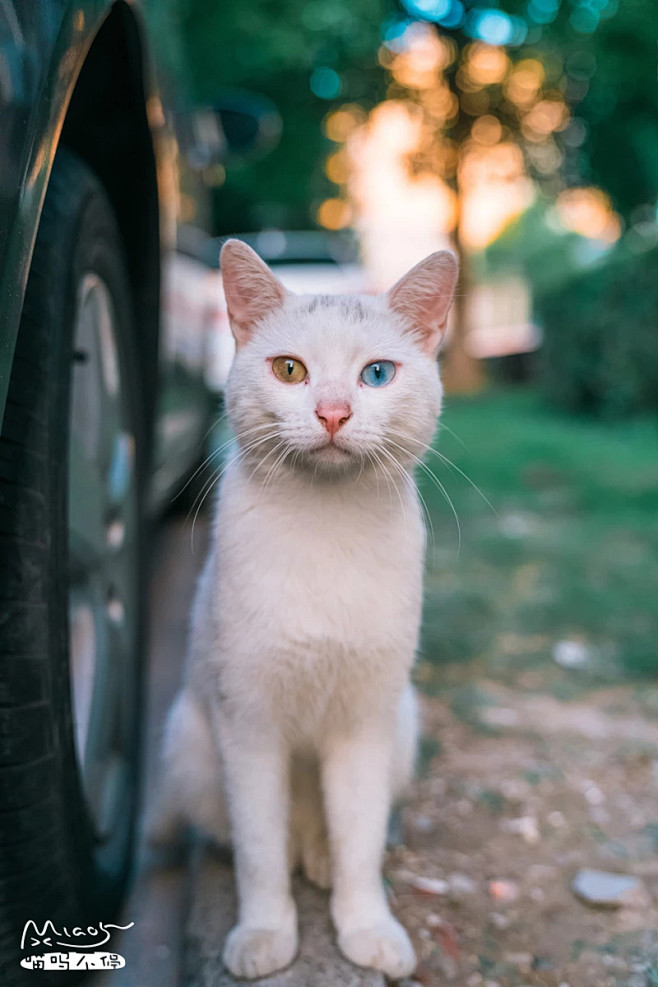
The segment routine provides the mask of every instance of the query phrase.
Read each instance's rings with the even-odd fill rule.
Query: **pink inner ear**
[[[250,338],[256,324],[284,303],[286,291],[267,266],[247,244],[237,240],[228,240],[221,249],[220,264],[230,323],[237,345],[242,345]]]
[[[458,275],[458,264],[456,256],[448,251],[440,251],[431,255],[413,268],[390,289],[387,296],[390,307],[404,318],[421,340],[424,349],[433,353],[437,348],[446,325],[448,314],[453,298]]]

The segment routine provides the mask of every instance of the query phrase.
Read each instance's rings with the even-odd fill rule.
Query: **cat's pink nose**
[[[338,431],[350,418],[352,414],[350,406],[344,403],[320,403],[316,408],[316,415],[332,439]]]

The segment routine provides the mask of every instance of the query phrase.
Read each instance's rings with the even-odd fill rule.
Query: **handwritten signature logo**
[[[108,944],[112,934],[111,930],[126,930],[134,926],[134,921],[125,926],[109,923],[100,923],[96,926],[76,927],[69,929],[63,926],[59,931],[50,920],[46,921],[41,928],[32,920],[28,920],[25,925],[21,939],[21,950],[48,950],[47,952],[33,953],[21,958],[21,967],[33,970],[88,970],[117,969],[125,967],[125,958],[116,952],[99,950],[98,948]]]

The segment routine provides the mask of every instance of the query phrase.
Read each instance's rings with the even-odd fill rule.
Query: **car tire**
[[[121,238],[111,204],[91,170],[73,154],[61,149],[55,159],[36,239],[14,359],[0,444],[0,877],[0,982],[8,987],[34,981],[20,963],[30,952],[30,937],[20,950],[25,922],[52,922],[57,930],[108,923],[116,914],[130,872],[137,793],[143,635],[144,425],[136,367],[134,315]],[[40,983],[61,982],[42,973]]]

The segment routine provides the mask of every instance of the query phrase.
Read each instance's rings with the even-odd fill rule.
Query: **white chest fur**
[[[424,531],[415,491],[411,482],[397,489],[369,478],[361,482],[317,483],[294,477],[264,489],[236,469],[225,478],[217,514],[212,567],[210,604],[217,633],[217,661],[228,665],[223,676],[238,685],[256,677],[288,705],[294,695],[328,699],[330,693],[361,692],[374,675],[397,681],[406,676],[415,649],[421,608]]]

